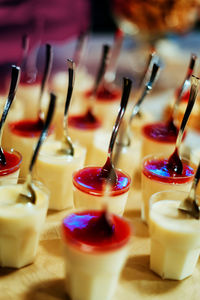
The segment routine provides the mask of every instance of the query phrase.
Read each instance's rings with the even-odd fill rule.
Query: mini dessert
[[[44,224],[45,219],[48,206],[48,194],[43,186],[35,183],[34,188],[36,195],[36,203],[34,204],[29,202],[23,203],[17,203],[16,201],[18,196],[21,191],[23,186],[21,183],[16,185],[9,182],[9,185],[0,186],[0,220],[1,224],[0,237],[0,266],[5,267],[20,268],[33,262],[36,254],[40,233]]]
[[[150,211],[150,216],[149,223],[150,227],[151,243],[150,268],[164,279],[170,279],[181,280],[191,275],[192,275],[199,257],[200,251],[200,221],[178,210],[181,201],[185,199],[187,195],[185,192],[177,191],[166,191],[152,195],[151,199],[152,205]]]
[[[107,129],[111,129],[114,124],[118,112],[119,106],[119,104],[121,96],[121,90],[109,84],[109,88],[102,86],[98,88],[94,101],[94,112],[101,121],[102,119],[103,127]],[[85,92],[84,97],[86,108],[89,100],[92,95],[92,90],[87,90],[89,91]]]
[[[74,156],[69,155],[58,152],[61,148],[62,144],[60,141],[56,141],[52,139],[47,141],[43,146],[36,162],[36,165],[34,169],[34,177],[43,183],[50,190],[49,209],[62,210],[73,206],[73,199],[72,176],[73,172],[83,167],[84,165],[86,150],[85,148],[79,146],[75,146],[75,151]]]
[[[120,274],[128,254],[131,232],[130,227],[126,221],[118,216],[112,214],[106,217],[106,211],[84,211],[78,213],[72,214],[68,216],[63,220],[62,231],[64,246],[64,253],[66,260],[66,291],[72,300],[110,300],[114,294]]]
[[[89,158],[92,147],[95,135],[101,127],[101,121],[97,118],[88,110],[85,114],[79,115],[73,115],[69,116],[68,121],[68,132],[73,142],[77,142],[78,143],[87,149],[86,160],[86,165]]]
[[[151,154],[156,154],[161,153],[165,155],[166,156],[168,156],[173,152],[177,137],[178,133],[178,129],[171,123],[163,122],[156,122],[158,123],[154,123],[146,124],[142,129],[142,138],[143,136],[142,145],[142,152],[141,156],[144,157]]]
[[[22,155],[22,162],[20,170],[20,177],[25,177],[27,173],[28,169],[28,166],[30,162],[31,156],[37,140],[40,134],[43,127],[43,122],[40,120],[36,120],[24,119],[26,120],[21,120],[8,123],[8,125],[5,129],[3,133],[3,137],[2,142],[3,148],[8,149],[14,148],[15,149]]]
[[[22,162],[22,157],[20,153],[11,149],[13,150],[7,151],[3,151],[5,156],[6,162],[6,163],[4,166],[1,162],[0,165],[0,185],[3,185],[9,178],[9,182],[15,184],[13,183],[17,183],[17,180],[19,175],[21,162]]]
[[[172,170],[168,163],[168,158],[164,155],[151,155],[144,158],[143,164],[142,177],[142,207],[141,212],[143,221],[148,223],[149,217],[149,200],[152,194],[161,191],[170,189],[177,190],[189,191],[192,181],[194,174],[194,166],[190,164],[187,160],[182,159],[183,169],[181,174]]]
[[[100,209],[106,204],[110,212],[121,215],[123,214],[128,196],[128,193],[130,188],[131,178],[126,174],[119,170],[115,170],[117,174],[117,182],[111,186],[109,191],[107,191],[107,185],[106,180],[101,174],[102,167],[86,167],[74,173],[73,177],[74,193],[74,204],[75,208],[80,209]]]

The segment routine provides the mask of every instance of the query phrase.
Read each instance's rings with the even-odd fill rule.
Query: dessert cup
[[[110,216],[112,224],[112,232],[108,231],[107,226],[102,220],[102,211],[86,211],[70,215],[63,220],[62,228],[62,232],[64,248],[64,253],[66,264],[66,292],[68,293],[72,300],[110,300],[114,294],[121,271],[128,255],[129,247],[129,243],[131,232],[129,225],[125,220],[115,215]]]
[[[189,215],[181,212],[178,209],[180,202],[187,197],[187,193],[180,191],[171,190],[162,192],[151,195],[150,204],[151,204],[149,221],[151,241],[150,268],[156,273],[164,279],[168,279],[181,280],[191,275],[192,275],[199,257],[200,251],[200,222]]]
[[[92,146],[93,148],[93,143],[95,135],[96,135],[101,127],[101,122],[96,118],[91,122],[92,121],[85,119],[87,118],[85,114],[79,115],[80,114],[76,115],[73,115],[69,116],[68,121],[68,132],[73,142],[78,143],[87,149],[86,158],[85,164],[87,165],[90,158],[91,152]]]
[[[117,183],[111,187],[110,191],[106,191],[105,180],[100,177],[101,167],[86,167],[79,170],[74,173],[73,178],[74,194],[73,192],[74,200],[74,204],[75,208],[79,210],[92,209],[102,209],[102,207],[106,205],[109,211],[119,215],[123,215],[125,208],[127,200],[130,187],[131,179],[129,175],[124,173],[120,170],[116,170],[118,178]]]
[[[14,184],[8,180],[3,186],[0,186],[0,207],[1,205],[0,216],[1,227],[0,236],[0,266],[5,267],[20,268],[33,262],[36,255],[39,239],[45,219],[48,206],[48,193],[46,188],[41,183],[37,182],[33,184],[36,195],[36,204],[28,203],[17,203],[16,201],[19,194],[22,190],[24,180],[20,179],[17,184]]]
[[[142,150],[141,154],[142,158],[148,155],[153,154],[157,154],[162,153],[168,156],[173,152],[175,145],[178,131],[171,130],[167,127],[167,123],[161,122],[157,122],[159,123],[150,123],[143,126],[142,131]]]
[[[148,223],[149,219],[149,200],[152,194],[161,191],[170,189],[175,190],[181,190],[186,192],[190,189],[193,178],[195,171],[195,166],[186,159],[182,158],[183,167],[183,171],[182,175],[177,175],[179,174],[172,173],[167,169],[167,165],[168,159],[163,153],[158,155],[150,155],[145,157],[143,161],[142,172],[142,201],[141,214],[142,220]]]
[[[3,133],[2,144],[4,149],[9,149],[13,148],[19,152],[22,156],[22,161],[20,169],[20,177],[26,177],[32,154],[37,141],[42,129],[43,123],[36,120],[25,119],[27,120],[22,120],[11,122],[9,122]]]
[[[12,149],[8,151],[5,151],[4,149],[4,153],[6,160],[6,164],[5,166],[1,164],[0,165],[0,185],[2,185],[8,180],[12,183],[14,184],[17,183],[18,178],[20,170],[20,166],[22,162],[22,157],[20,153]]]
[[[58,151],[61,149],[62,143],[58,141],[52,139],[47,141],[46,141],[42,147],[37,160],[34,169],[34,178],[40,181],[47,187],[50,192],[49,209],[60,210],[72,207],[73,205],[73,195],[72,174],[77,170],[84,166],[85,157],[86,153],[86,149],[80,146],[75,146],[75,151],[74,156],[64,154],[60,154]]]

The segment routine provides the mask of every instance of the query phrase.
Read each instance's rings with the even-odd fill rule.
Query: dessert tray
[[[142,221],[140,217],[140,190],[131,188],[130,194],[124,216],[130,222],[132,229],[132,235],[130,253],[121,275],[113,300],[152,299],[186,299],[198,300],[200,297],[199,283],[200,273],[200,262],[198,263],[192,276],[182,281],[167,280],[163,280],[149,269],[150,242],[148,228]],[[49,211],[43,233],[42,233],[36,258],[34,263],[18,270],[7,268],[0,268],[0,288],[1,290],[0,299],[31,300],[63,300],[69,299],[66,295],[64,288],[64,259],[62,255],[62,242],[60,236],[60,226],[62,219],[72,210],[66,210],[59,212]]]

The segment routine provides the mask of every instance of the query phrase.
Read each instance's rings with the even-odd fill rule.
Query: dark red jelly
[[[0,176],[4,176],[13,173],[19,169],[22,158],[20,154],[18,152],[14,151],[12,152],[11,150],[10,152],[4,151],[5,158],[6,160],[6,164],[4,165],[0,163]]]
[[[190,89],[189,89],[183,93],[181,97],[181,102],[188,102],[190,94]],[[178,89],[176,92],[176,97],[178,95],[179,91]]]
[[[166,183],[183,184],[188,182],[192,180],[194,175],[194,171],[193,167],[189,166],[183,159],[182,161],[183,169],[181,174],[171,169],[168,164],[168,159],[158,159],[154,158],[156,159],[150,159],[144,162],[143,174],[150,179],[155,180]]]
[[[103,217],[104,211],[85,211],[83,212],[75,213],[68,216],[64,219],[62,226],[63,237],[66,242],[72,244],[77,247],[86,252],[101,252],[105,251],[114,250],[121,247],[127,243],[130,239],[131,231],[129,224],[125,220],[120,217],[116,215],[110,214],[110,221],[112,225],[112,232],[108,231],[107,223],[106,219]]]
[[[121,97],[121,90],[116,88],[109,89],[103,86],[97,90],[96,97],[97,101],[107,101],[105,102],[114,101],[118,101]],[[90,90],[86,92],[85,95],[87,98],[91,97],[92,93],[92,90]]]
[[[145,125],[142,130],[143,134],[148,138],[153,140],[157,140],[158,142],[167,143],[175,143],[177,138],[178,133],[178,129],[174,126],[170,126],[170,124],[169,123],[159,122],[157,123],[153,123]]]
[[[101,121],[97,118],[88,110],[85,115],[75,115],[69,116],[68,120],[68,124],[69,126],[84,130],[90,129],[89,130],[95,129],[93,130],[100,128],[101,126]]]
[[[30,138],[37,137],[40,135],[41,131],[43,128],[43,123],[40,119],[36,120],[24,119],[26,120],[20,120],[15,122],[9,123],[10,130],[15,134],[24,137],[28,137]]]
[[[104,195],[106,186],[105,185],[105,180],[106,179],[101,176],[101,172],[102,168],[100,167],[86,167],[76,172],[73,177],[73,183],[75,187],[83,192],[93,195],[98,196],[102,196]],[[112,186],[111,191],[111,196],[117,196],[124,193],[128,191],[130,186],[131,178],[127,175],[118,170],[115,170],[117,175],[117,182]]]

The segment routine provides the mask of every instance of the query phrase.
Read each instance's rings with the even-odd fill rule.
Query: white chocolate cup
[[[1,225],[0,238],[0,265],[3,267],[7,267],[20,268],[33,262],[36,255],[40,234],[45,220],[48,205],[48,193],[44,186],[38,183],[34,182],[34,189],[36,193],[36,204],[26,203],[16,203],[17,197],[23,187],[20,180],[17,185],[7,181],[8,185],[0,186],[0,221]]]
[[[46,141],[42,147],[34,168],[34,178],[40,181],[49,189],[50,193],[49,205],[49,209],[60,210],[68,208],[73,207],[73,193],[72,174],[77,170],[84,166],[85,157],[86,153],[86,149],[80,146],[75,145],[75,152],[73,157],[68,155],[57,154],[57,150],[61,149],[61,141],[52,140]]]
[[[156,273],[164,279],[168,279],[181,280],[191,275],[192,275],[199,257],[200,251],[200,225],[199,221],[184,213],[177,211],[181,201],[187,197],[187,193],[180,191],[174,191],[170,190],[153,194],[150,201],[151,201],[150,217],[149,221],[151,241],[150,268]]]

